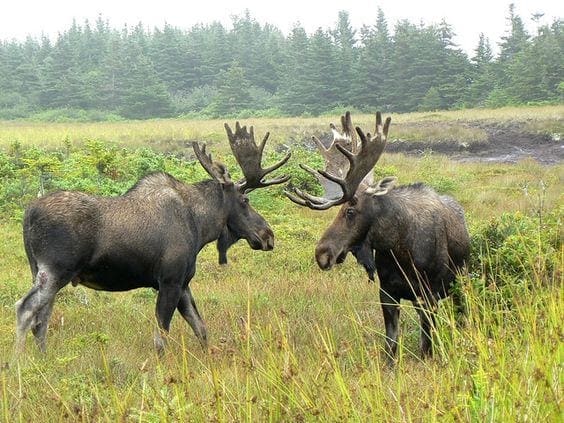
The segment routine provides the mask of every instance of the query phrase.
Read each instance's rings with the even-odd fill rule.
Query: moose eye
[[[355,216],[356,212],[357,211],[353,208],[347,208],[345,212],[345,214],[346,218],[351,219]]]

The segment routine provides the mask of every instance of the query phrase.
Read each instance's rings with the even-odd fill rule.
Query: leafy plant
[[[517,300],[514,296],[528,295],[534,287],[557,283],[562,264],[558,252],[563,249],[561,240],[563,209],[557,208],[541,217],[520,212],[505,213],[475,228],[472,235],[472,258],[470,272],[474,277],[472,281],[483,290],[484,294],[493,300],[511,306]]]
[[[295,187],[313,194],[314,195],[322,195],[322,188],[317,179],[300,167],[299,164],[304,164],[309,166],[314,169],[323,169],[324,165],[323,158],[316,152],[298,145],[292,148],[292,159],[284,168],[284,173],[291,176],[289,187]]]

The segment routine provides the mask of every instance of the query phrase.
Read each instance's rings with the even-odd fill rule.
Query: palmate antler
[[[325,171],[335,176],[344,177],[348,171],[349,167],[349,162],[346,157],[337,148],[338,144],[355,154],[359,151],[361,147],[352,124],[351,115],[348,110],[341,118],[341,133],[332,122],[330,126],[333,138],[328,148],[315,136],[311,137],[316,144],[318,150],[323,157],[325,162]],[[305,167],[319,182],[322,186],[324,191],[324,197],[329,199],[339,197],[342,192],[339,185],[321,176],[315,170]],[[361,183],[361,188],[370,186],[373,182],[373,174],[370,170]]]
[[[353,198],[362,181],[373,169],[384,149],[391,120],[389,116],[383,125],[381,113],[376,113],[376,132],[374,136],[369,133],[365,134],[358,126],[356,130],[361,142],[359,147],[353,146],[352,123],[348,112],[341,119],[344,136],[335,139],[329,149],[324,149],[326,156],[333,153],[328,153],[332,147],[339,151],[348,161],[348,170],[345,177],[333,174],[325,170],[319,170],[315,171],[309,167],[302,164],[300,166],[305,170],[317,176],[318,174],[338,185],[343,194],[339,197],[315,197],[294,187],[294,193],[286,192],[287,197],[297,204],[317,210],[325,210],[329,208],[346,202]],[[339,140],[351,139],[350,150]],[[334,133],[337,132],[333,125]]]
[[[226,122],[224,126],[226,130],[232,151],[245,177],[243,181],[237,183],[238,189],[242,192],[247,192],[255,189],[283,183],[289,180],[291,176],[282,176],[269,180],[264,180],[265,176],[279,168],[285,164],[291,156],[291,151],[279,162],[265,169],[262,168],[261,164],[263,151],[270,132],[267,132],[259,146],[255,143],[253,125],[248,132],[246,126],[241,127],[238,121],[236,122],[235,129],[235,134]]]

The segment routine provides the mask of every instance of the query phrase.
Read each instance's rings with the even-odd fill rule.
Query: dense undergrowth
[[[418,357],[418,326],[416,313],[408,303],[402,305],[400,354],[396,368],[387,368],[382,351],[384,336],[376,285],[368,284],[365,274],[351,259],[329,273],[318,271],[313,259],[314,244],[336,211],[317,213],[296,207],[284,198],[280,187],[252,192],[250,201],[270,222],[276,234],[276,249],[271,253],[253,252],[242,241],[229,251],[230,266],[220,268],[213,244],[202,251],[192,289],[211,335],[211,351],[204,353],[181,318],[174,319],[169,348],[163,359],[156,358],[152,345],[155,293],[149,289],[113,294],[69,287],[59,293],[48,336],[48,354],[43,358],[29,339],[27,355],[16,362],[12,357],[15,301],[27,291],[31,280],[21,240],[22,208],[40,193],[60,189],[77,189],[100,195],[121,195],[147,172],[166,171],[186,182],[204,179],[207,175],[190,155],[160,154],[149,148],[132,149],[93,140],[79,147],[68,141],[49,151],[14,143],[0,154],[0,258],[0,421],[308,421],[557,421],[562,415],[563,310],[562,257],[562,165],[545,167],[528,160],[515,165],[491,164],[460,164],[430,153],[419,159],[393,154],[384,155],[376,171],[377,176],[398,175],[402,184],[420,180],[459,199],[465,207],[472,237],[472,259],[467,272],[459,277],[459,288],[466,296],[467,315],[463,325],[457,324],[449,300],[440,306],[435,357],[422,362]],[[315,191],[314,182],[298,168],[299,161],[319,168],[320,158],[308,150],[291,145],[295,155],[285,171],[293,176],[292,183]],[[241,176],[223,144],[217,140],[210,150],[230,168],[234,179]],[[270,163],[281,155],[272,147],[265,159]]]

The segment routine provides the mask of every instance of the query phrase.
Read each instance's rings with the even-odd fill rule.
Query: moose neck
[[[189,187],[189,195],[185,199],[188,208],[191,212],[191,216],[194,222],[194,227],[197,232],[199,241],[198,250],[202,248],[207,244],[219,238],[221,232],[225,226],[229,209],[223,190],[220,184],[212,180],[208,180],[194,184]]]

